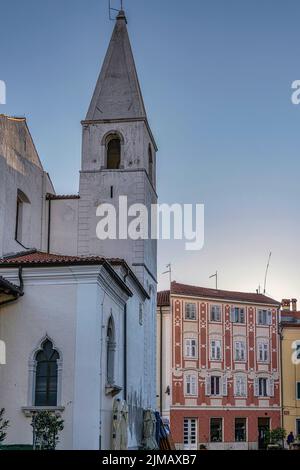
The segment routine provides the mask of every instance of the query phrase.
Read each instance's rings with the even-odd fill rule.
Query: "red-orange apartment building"
[[[171,290],[158,293],[157,322],[157,377],[158,389],[157,393],[158,407],[164,419],[169,420],[173,438],[178,449],[199,449],[202,444],[211,449],[255,449],[264,447],[266,430],[281,427],[281,397],[279,343],[279,315],[280,303],[262,294],[224,291],[185,285],[172,282]]]

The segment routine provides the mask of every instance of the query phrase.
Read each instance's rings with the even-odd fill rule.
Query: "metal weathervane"
[[[115,18],[113,18],[112,12],[120,12],[118,11],[123,10],[123,0],[120,0],[120,9],[118,9],[112,6],[112,0],[108,0],[109,8],[109,18],[112,22],[113,20],[114,22]]]

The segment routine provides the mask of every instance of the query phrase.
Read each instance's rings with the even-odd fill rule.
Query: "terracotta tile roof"
[[[195,297],[208,298],[231,301],[238,302],[247,302],[257,304],[262,304],[279,306],[280,302],[262,294],[220,290],[182,284],[176,282],[172,282],[171,287],[171,295],[178,295],[190,297]],[[167,298],[166,290],[160,298],[160,293],[158,293],[158,303],[163,299]]]
[[[80,199],[80,196],[78,195],[61,195],[47,194],[46,197],[47,200],[67,200],[76,199]]]
[[[26,267],[51,266],[86,265],[108,265],[113,272],[122,282],[125,286],[127,286],[112,267],[122,265],[130,274],[132,278],[136,283],[140,290],[146,298],[150,298],[148,293],[138,279],[134,273],[123,259],[115,258],[106,258],[102,256],[72,256],[42,252],[35,250],[27,251],[0,258],[0,267],[20,267],[18,266]]]
[[[74,264],[82,264],[86,263],[91,264],[101,264],[105,261],[104,257],[90,257],[72,256],[55,254],[35,251],[24,252],[15,254],[15,255],[5,257],[0,259],[0,266],[10,266],[15,265],[19,266],[28,265],[47,265],[49,264],[56,265],[63,264],[61,265]]]
[[[157,297],[157,305],[161,307],[165,306],[169,306],[170,304],[170,292],[171,291],[168,290],[164,291],[158,292]]]
[[[300,326],[300,311],[281,311],[281,323],[285,325],[295,325]]]

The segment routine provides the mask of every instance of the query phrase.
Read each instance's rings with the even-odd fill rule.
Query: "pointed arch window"
[[[106,152],[107,150],[107,169],[113,170],[118,169],[120,168],[121,160],[121,142],[120,137],[116,134],[114,135],[110,135],[107,141]]]
[[[115,331],[114,322],[112,317],[111,316],[108,323],[107,332],[107,384],[110,385],[114,385],[115,381],[115,370],[114,372],[115,358],[116,345],[115,338]]]
[[[58,384],[58,362],[60,358],[59,353],[54,348],[52,342],[47,338],[42,344],[41,349],[36,354],[35,359],[36,363],[35,382],[35,406],[57,406]]]

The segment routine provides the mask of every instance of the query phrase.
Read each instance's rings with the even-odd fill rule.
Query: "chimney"
[[[283,299],[282,302],[282,311],[286,312],[290,312],[290,307],[291,303],[290,299]]]
[[[297,299],[292,299],[292,311],[295,312],[297,311]]]

